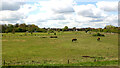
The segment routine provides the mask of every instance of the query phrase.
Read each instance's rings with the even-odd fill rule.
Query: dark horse
[[[74,41],[77,41],[77,39],[72,39],[72,43]]]
[[[100,41],[100,38],[98,36],[97,41]]]

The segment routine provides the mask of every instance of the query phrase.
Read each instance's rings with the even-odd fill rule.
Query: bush
[[[56,35],[56,33],[53,34]]]
[[[48,38],[44,36],[42,37],[39,38]]]
[[[96,33],[98,34],[93,34],[93,36],[106,36],[104,34]]]
[[[50,38],[57,38],[57,36],[50,36]]]
[[[48,31],[46,30],[41,28],[35,31],[39,32],[43,32],[46,33]]]
[[[54,33],[54,30],[51,29],[47,32],[50,33]]]

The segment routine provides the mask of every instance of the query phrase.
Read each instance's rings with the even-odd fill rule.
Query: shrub
[[[38,32],[42,32],[46,33],[48,31],[46,30],[41,28],[36,31]]]
[[[42,38],[48,38],[44,36],[45,37],[39,37]]]
[[[93,36],[106,36],[104,34],[96,33],[98,34],[93,34]]]
[[[56,33],[53,34],[56,35]]]
[[[50,36],[50,38],[57,38],[57,36]]]

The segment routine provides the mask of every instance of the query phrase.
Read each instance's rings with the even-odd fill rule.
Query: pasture
[[[8,33],[9,34],[3,33],[2,36],[2,57],[3,65],[54,65],[76,66],[117,66],[118,54],[118,34],[116,34],[104,33],[105,37],[99,37],[102,39],[99,41],[97,41],[97,37],[92,36],[92,34],[85,33],[84,31],[79,31],[75,32],[70,31],[66,32],[57,32],[56,34],[57,38],[49,38],[55,34],[41,33],[33,33],[32,36],[29,32],[26,36],[25,33],[14,33],[16,34]],[[77,41],[72,42],[73,37],[74,38],[77,38]],[[92,33],[94,33],[93,31]]]

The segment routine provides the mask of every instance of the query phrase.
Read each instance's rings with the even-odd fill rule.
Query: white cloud
[[[34,11],[39,8],[37,7],[36,4],[31,5],[31,4],[25,4],[25,5],[23,5],[20,7],[20,9],[16,10],[21,13],[20,13],[29,14],[30,12]],[[35,5],[35,6],[34,6]]]
[[[106,16],[106,14],[103,14],[105,13],[94,5],[93,4],[89,4],[87,5],[78,5],[74,7],[77,14],[83,16],[87,17],[96,18]]]
[[[20,19],[24,18],[24,14],[20,13],[16,11],[0,11],[0,20],[5,21],[16,21]]]
[[[53,11],[55,13],[69,13],[74,12],[73,6],[74,4],[74,0],[51,0],[47,1],[40,1],[39,3],[42,8],[43,6],[42,10],[49,11]]]
[[[19,7],[21,8],[17,9],[19,8],[12,10],[5,10],[0,12],[1,15],[0,19],[1,21],[1,17],[3,18],[2,20],[4,20],[3,23],[15,23],[13,22],[21,23],[32,24],[36,24],[40,26],[38,27],[62,27],[67,26],[71,28],[74,27],[103,27],[108,24],[117,25],[117,19],[116,15],[111,15],[110,11],[116,11],[116,6],[110,6],[111,3],[112,5],[112,2],[97,2],[96,5],[94,4],[81,5],[77,5],[74,0],[46,0],[44,1],[40,1],[37,3],[30,4],[32,3],[27,3]],[[113,5],[114,4],[116,5],[117,4],[113,2]],[[108,4],[110,4],[109,5],[105,5]],[[105,6],[102,6],[103,5]],[[113,8],[110,8],[111,7]],[[32,13],[34,14],[31,14]]]
[[[24,19],[27,18],[28,15],[31,12],[37,9],[37,6],[34,6],[29,4],[24,4],[24,5],[21,5],[21,6],[19,5],[20,7],[19,9],[16,9],[13,11],[13,9],[12,8],[7,7],[8,5],[5,6],[7,7],[5,10],[2,11],[0,11],[0,21],[3,21],[2,23],[6,24],[5,23],[12,23],[13,24],[13,23],[21,23],[21,22],[24,23]],[[16,6],[16,4],[19,4],[16,1],[15,4],[11,2],[10,3],[13,4],[14,6]],[[34,4],[35,5],[35,4]],[[11,7],[11,6],[10,6]],[[8,9],[7,9],[8,8]],[[32,19],[33,19],[33,18]]]
[[[1,7],[2,5],[2,10],[9,10],[14,11],[19,9],[21,5],[26,4],[23,2],[14,2],[9,0],[5,2],[2,2],[2,3]]]
[[[42,13],[38,13],[40,14],[33,15],[29,15],[25,20],[25,22],[44,22],[52,20],[65,20],[65,17],[61,14],[54,14]]]
[[[110,1],[111,2],[107,1],[102,1],[97,3],[96,2],[97,7],[105,11],[109,12],[114,11],[118,11],[118,2]]]
[[[109,16],[104,19],[104,23],[108,24],[108,25],[112,24],[110,25],[118,26],[118,15],[111,15]]]

